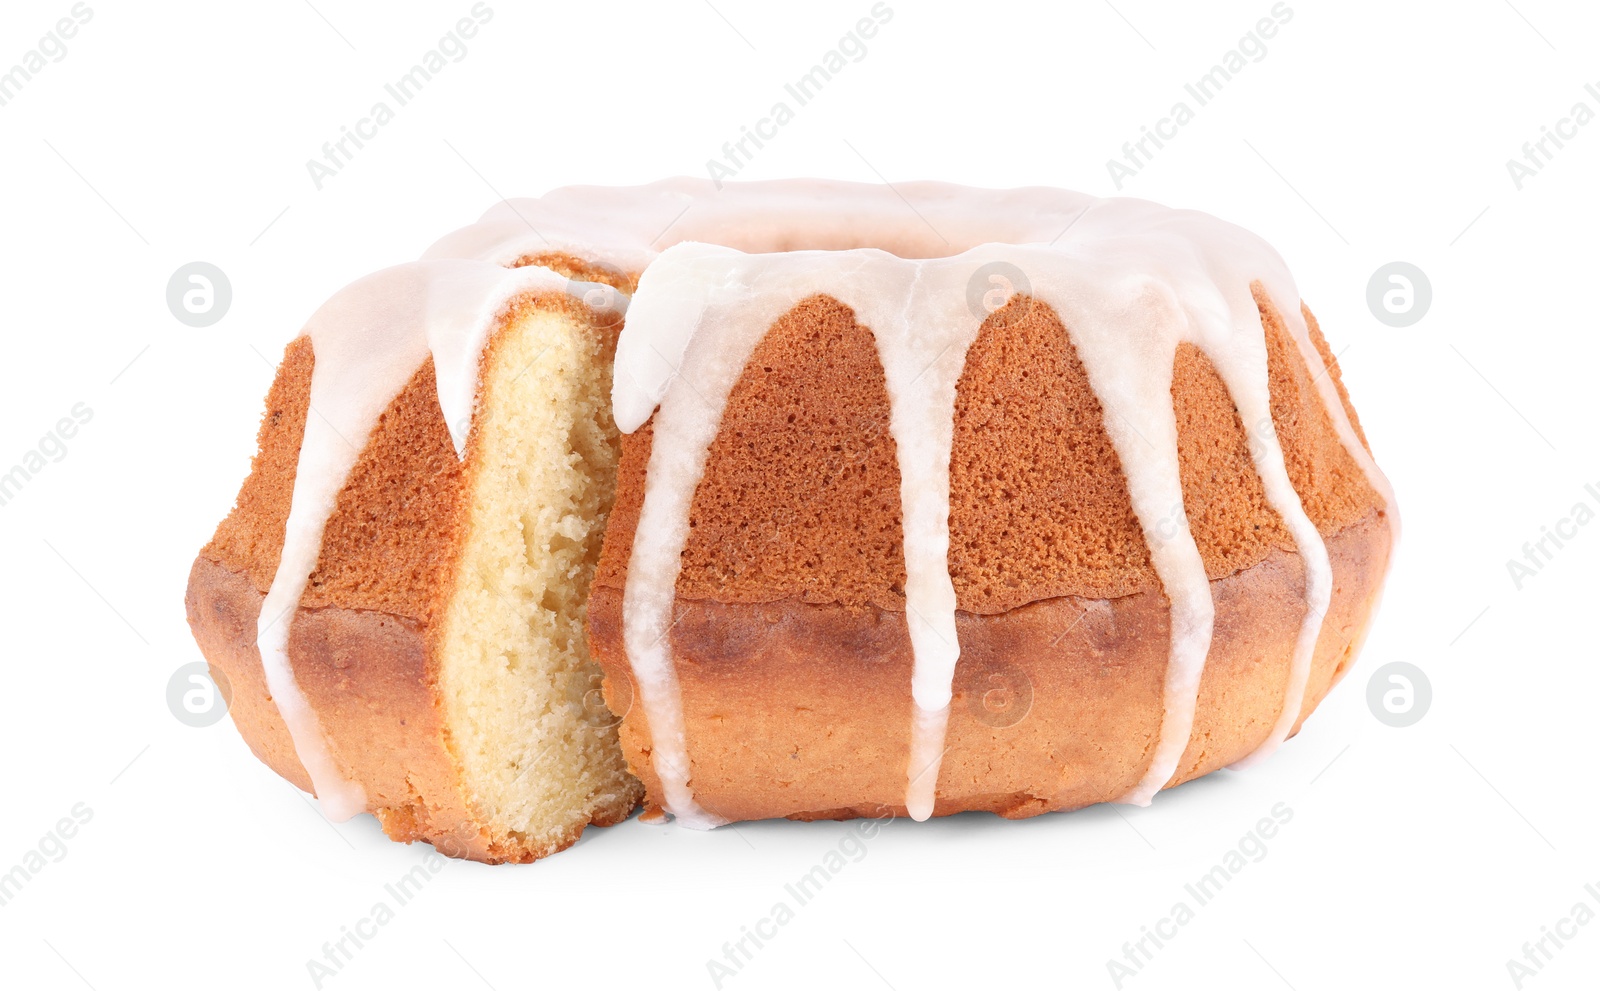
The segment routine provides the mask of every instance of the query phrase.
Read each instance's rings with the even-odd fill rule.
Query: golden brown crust
[[[331,605],[384,612],[426,625],[444,600],[458,530],[458,511],[466,479],[437,405],[432,362],[429,358],[390,405],[369,438],[325,526],[322,550],[301,604],[303,609]],[[249,574],[263,595],[270,586],[279,560],[309,402],[313,355],[308,337],[291,342],[267,400],[256,457],[234,507],[200,555]]]
[[[771,327],[733,390],[694,499],[677,594],[688,600],[757,603],[787,599],[904,609],[898,466],[888,429],[888,400],[869,333],[843,304],[822,295],[802,302]],[[958,386],[951,465],[950,568],[961,610],[994,614],[1054,597],[1111,598],[1159,588],[1099,403],[1066,330],[1050,308],[1019,296],[987,319],[971,348]],[[1215,579],[1256,565],[1274,550],[1294,550],[1278,514],[1267,505],[1233,401],[1210,362],[1192,345],[1178,350],[1172,387],[1185,505],[1173,508],[1174,525],[1185,512],[1209,576]],[[1261,294],[1274,422],[1290,477],[1309,516],[1326,538],[1364,517],[1381,502],[1342,443],[1299,352],[1265,294]],[[649,424],[624,439],[616,500],[595,585],[623,587],[653,434]]]
[[[550,269],[571,279],[608,285],[626,294],[632,295],[636,290],[639,277],[639,273],[628,273],[562,252],[552,251],[525,255],[517,259],[510,267],[538,266]]]
[[[679,587],[691,598],[720,599],[731,592],[737,601],[797,598],[805,601],[903,608],[904,562],[896,446],[887,429],[888,392],[871,332],[856,323],[852,310],[829,297],[808,298],[778,320],[755,349],[744,374],[732,392],[707,460],[719,469],[707,475],[695,494],[689,517],[694,536],[684,554]]]
[[[1370,452],[1370,446],[1342,379],[1342,371],[1335,355],[1320,329],[1320,325],[1307,306],[1301,304],[1302,315],[1307,325],[1310,337],[1335,388],[1348,418],[1363,446]],[[1269,319],[1274,322],[1278,331],[1282,332],[1282,319],[1271,307],[1270,302],[1262,303],[1265,298],[1265,290],[1257,286],[1253,286],[1259,304],[1264,307],[1264,312],[1271,310]]]

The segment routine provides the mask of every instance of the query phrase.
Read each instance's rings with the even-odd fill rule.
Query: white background
[[[1279,801],[1293,821],[1124,988],[1513,988],[1506,964],[1600,883],[1595,790],[1599,525],[1589,525],[1518,591],[1505,564],[1600,485],[1595,288],[1600,122],[1588,126],[1519,192],[1504,165],[1600,82],[1595,8],[1544,0],[1417,4],[1290,1],[1294,19],[1122,192],[1212,212],[1256,230],[1281,249],[1334,346],[1377,455],[1400,493],[1407,531],[1378,623],[1354,672],[1275,759],[1248,773],[1223,772],[1163,795],[1148,810],[1109,806],[1015,823],[979,815],[891,825],[725,987],[1114,987],[1106,968]],[[21,988],[311,988],[306,967],[428,851],[387,842],[369,816],[336,828],[251,756],[228,722],[194,730],[168,712],[167,679],[199,656],[183,620],[188,565],[235,497],[277,356],[315,306],[351,278],[413,256],[499,199],[573,183],[623,184],[697,174],[869,11],[869,0],[770,5],[747,0],[668,0],[637,8],[491,2],[494,20],[320,192],[304,168],[470,9],[471,2],[414,3],[161,4],[161,12],[92,0],[93,20],[0,111],[1,472],[20,460],[78,402],[94,417],[0,513],[5,681],[0,682],[0,873],[21,861],[77,802],[94,817],[0,914],[0,985]],[[1162,5],[1144,0],[927,8],[892,0],[893,19],[740,175],[1114,189],[1105,167],[1267,13],[1270,1]],[[324,987],[546,988],[637,981],[668,988],[712,988],[706,968],[852,827],[767,821],[704,834],[632,820],[531,867],[452,863]],[[232,280],[233,307],[215,327],[186,328],[165,307],[168,276],[195,259],[218,264]],[[1387,328],[1366,309],[1368,276],[1394,259],[1418,264],[1433,282],[1432,309],[1413,327]],[[1432,709],[1415,727],[1390,729],[1368,711],[1365,686],[1380,664],[1418,664],[1433,683]],[[13,0],[0,9],[0,72],[34,46],[72,4]],[[1600,968],[1600,921],[1587,925],[1524,987],[1591,987]]]

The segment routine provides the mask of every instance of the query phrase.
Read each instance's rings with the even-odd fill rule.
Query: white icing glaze
[[[1104,411],[1104,427],[1123,468],[1131,504],[1145,537],[1151,562],[1170,604],[1170,646],[1163,693],[1164,714],[1146,774],[1121,801],[1143,805],[1168,782],[1188,742],[1205,659],[1211,643],[1214,613],[1208,577],[1185,516],[1173,510],[1184,505],[1177,447],[1177,426],[1171,400],[1172,367],[1178,345],[1190,335],[1195,294],[1209,289],[1193,280],[1181,247],[1127,233],[1110,238],[1071,243],[1058,250],[1069,262],[1030,251],[1023,269],[1040,273],[1031,277],[1034,297],[1054,309],[1066,327]]]
[[[1166,208],[1133,200],[1100,200],[1085,194],[1050,188],[984,189],[934,182],[910,182],[889,186],[813,179],[724,183],[720,191],[707,179],[676,178],[636,187],[573,186],[554,190],[539,198],[503,201],[487,211],[477,223],[436,241],[424,256],[472,258],[504,265],[547,252],[561,252],[631,272],[643,271],[666,247],[695,240],[753,253],[872,248],[904,258],[947,257],[986,243],[1048,243],[1056,240],[1091,203],[1134,203],[1165,212]]]
[[[514,297],[527,293],[600,290],[590,283],[573,283],[543,268],[514,269],[467,260],[430,260],[397,266],[360,279],[335,295],[312,315],[303,332],[311,338],[314,360],[308,410],[279,564],[257,620],[257,641],[267,685],[326,816],[340,822],[367,810],[367,799],[361,784],[348,777],[331,751],[321,721],[297,683],[287,652],[292,619],[320,555],[324,528],[343,487],[379,417],[432,354],[440,405],[459,456],[463,452],[475,400],[481,351],[501,312]]]
[[[1242,423],[1246,423],[1253,460],[1268,503],[1279,515],[1292,536],[1305,570],[1305,594],[1307,606],[1292,655],[1284,707],[1262,745],[1232,766],[1242,768],[1255,765],[1273,753],[1293,729],[1300,713],[1317,643],[1331,599],[1333,576],[1327,549],[1314,523],[1309,519],[1289,477],[1271,413],[1270,399],[1265,388],[1251,385],[1267,379],[1267,360],[1264,335],[1235,331],[1226,344],[1235,352],[1222,358],[1212,346],[1205,349],[1235,401]],[[1250,325],[1259,326],[1260,314],[1249,292],[1231,301],[1229,316],[1239,328],[1248,332]]]
[[[726,308],[741,301],[742,286],[713,278],[732,250],[687,244],[676,256],[662,259],[644,272],[630,317],[636,324],[659,329],[662,351],[645,335],[630,335],[627,346],[619,342],[616,382],[625,375],[658,397],[649,467],[624,590],[624,643],[651,734],[652,762],[661,784],[665,809],[686,825],[707,829],[726,820],[701,808],[693,797],[676,665],[670,644],[676,584],[688,535],[691,503],[728,396],[767,326],[798,300],[771,291],[748,301],[764,312],[742,314],[750,319],[727,319]],[[630,431],[639,425],[637,403],[628,409]],[[692,380],[679,372],[692,367]]]
[[[925,308],[935,300],[966,309],[962,292],[919,292],[920,266],[868,248],[849,252],[804,251],[758,255],[697,243],[682,243],[666,251],[645,272],[629,319],[652,333],[625,336],[618,349],[615,411],[625,430],[643,422],[658,396],[650,466],[624,593],[625,642],[655,743],[653,760],[671,814],[694,826],[716,820],[694,804],[669,630],[682,552],[687,543],[689,509],[726,401],[756,345],[777,318],[823,286],[874,333],[890,398],[890,431],[900,452],[907,580],[908,622],[916,660],[912,689],[918,716],[908,777],[911,814],[925,819],[931,812],[956,659],[955,594],[948,571],[948,474],[956,381],[978,324]]]
[[[1327,553],[1290,483],[1271,421],[1264,334],[1249,285],[1259,279],[1279,309],[1307,367],[1321,370],[1292,278],[1276,252],[1249,232],[1199,213],[1050,189],[982,190],[928,182],[886,186],[817,181],[727,184],[718,192],[708,180],[677,179],[633,188],[570,187],[536,200],[506,201],[429,249],[421,263],[377,274],[336,296],[311,322],[317,360],[308,426],[283,562],[263,617],[293,609],[315,564],[323,524],[358,452],[337,437],[363,443],[377,417],[431,350],[439,373],[439,395],[458,453],[464,449],[481,351],[499,309],[515,292],[570,285],[543,269],[503,269],[538,254],[559,253],[642,275],[617,352],[613,416],[630,433],[654,416],[655,437],[624,595],[624,643],[638,686],[667,810],[690,826],[713,826],[724,820],[695,801],[671,631],[676,586],[692,500],[729,394],[769,325],[801,299],[823,292],[850,306],[873,335],[885,374],[902,481],[908,627],[913,647],[913,712],[905,805],[915,819],[932,814],[957,661],[956,598],[948,571],[949,470],[956,382],[984,314],[971,310],[969,287],[987,262],[1020,268],[1025,284],[1010,287],[1051,307],[1062,318],[1106,415],[1104,419],[1172,616],[1162,719],[1147,770],[1123,800],[1144,804],[1172,778],[1188,741],[1214,617],[1209,581],[1184,515],[1170,389],[1175,349],[1187,340],[1209,355],[1249,427],[1253,458],[1270,504],[1283,518],[1305,563],[1307,604],[1281,715],[1254,758],[1278,746],[1297,718],[1332,582]],[[339,780],[316,721],[293,682],[279,628],[264,619],[260,641],[270,683],[319,794],[342,794],[341,809],[365,804]],[[1319,373],[1316,386],[1339,434],[1398,524],[1391,489],[1356,437],[1329,376]]]

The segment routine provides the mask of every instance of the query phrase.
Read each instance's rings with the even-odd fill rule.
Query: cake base
[[[789,602],[729,604],[678,598],[671,638],[680,681],[693,788],[700,806],[730,821],[771,818],[823,819],[904,814],[909,744],[911,651],[904,613]],[[1083,807],[1123,796],[1144,773],[1159,732],[1170,613],[1163,593],[1147,591],[1113,599],[1053,598],[994,615],[957,614],[962,646],[934,815],[983,810],[1013,819]],[[1276,550],[1259,564],[1211,582],[1216,609],[1215,635],[1203,676],[1192,735],[1169,788],[1245,758],[1266,738],[1282,707],[1294,643],[1304,614],[1304,569],[1296,555]],[[1327,539],[1335,586],[1295,731],[1352,663],[1379,594],[1390,550],[1389,521],[1377,510]],[[621,648],[621,592],[597,586],[590,599],[590,649],[606,672],[607,704],[624,714],[620,738],[631,768],[645,782],[648,814],[658,814],[664,802],[649,750],[650,735]]]

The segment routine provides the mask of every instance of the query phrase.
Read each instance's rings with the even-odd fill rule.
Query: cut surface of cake
[[[537,860],[637,807],[699,827],[761,817],[937,816],[980,809],[1015,818],[1113,800],[1145,804],[1162,788],[1267,756],[1292,734],[1353,662],[1374,612],[1399,527],[1391,490],[1371,458],[1330,351],[1279,256],[1256,236],[1203,214],[1047,189],[983,190],[937,184],[726,183],[679,179],[633,188],[574,187],[498,206],[415,261],[359,280],[327,303],[289,347],[268,399],[252,474],[191,572],[187,606],[197,642],[232,690],[232,717],[257,756],[340,818],[371,810],[395,839],[430,841],[448,854],[493,862]]]

